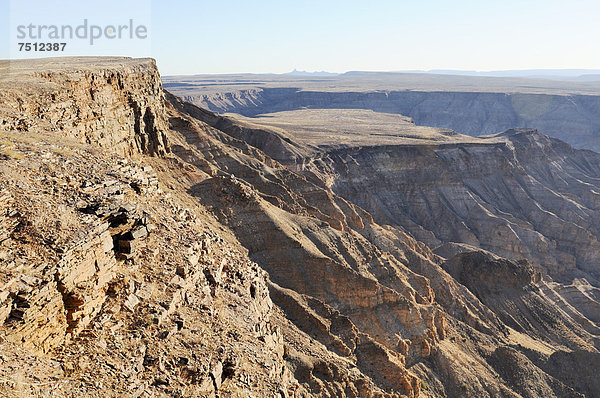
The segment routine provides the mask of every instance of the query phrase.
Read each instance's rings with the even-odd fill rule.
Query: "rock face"
[[[17,214],[13,206],[13,199],[9,192],[3,189],[4,190],[0,190],[0,243],[8,238],[18,223]]]
[[[77,68],[73,68],[71,61],[58,59],[49,63],[44,60],[23,62],[15,61],[3,61],[0,65],[0,77],[3,90],[0,95],[3,110],[0,122],[5,129],[22,132],[46,130],[87,143],[104,147],[112,147],[117,153],[129,156],[136,152],[143,152],[151,154],[162,154],[167,151],[165,137],[164,94],[154,61],[150,59],[132,61],[125,59],[108,63],[99,58],[78,59]]]
[[[558,341],[567,345],[576,346],[580,344],[586,345],[581,339],[593,342],[593,336],[598,334],[599,328],[585,329],[589,322],[584,322],[571,314],[564,314],[552,300],[546,297],[544,282],[540,281],[540,276],[525,259],[518,262],[496,257],[489,253],[478,251],[458,254],[443,264],[444,269],[448,271],[456,280],[465,286],[472,292],[506,324],[515,330],[546,341]],[[519,311],[515,312],[507,308],[508,303],[517,307]]]
[[[369,361],[361,353],[362,344],[336,345],[335,351],[356,360],[360,370],[374,379],[378,386],[391,393],[418,395],[419,385],[415,376],[406,370],[405,363],[429,356],[431,347],[445,337],[445,315],[432,305],[433,295],[425,280],[412,272],[396,258],[382,253],[359,233],[371,219],[366,213],[363,218],[353,205],[269,159],[255,149],[187,116],[176,123],[187,127],[180,129],[180,136],[171,136],[173,153],[201,170],[209,161],[221,172],[227,170],[228,175],[211,177],[190,186],[189,192],[214,212],[219,221],[230,227],[240,241],[249,251],[250,257],[268,271],[272,281],[283,288],[292,290],[334,308],[347,317],[349,326],[364,334],[360,339],[379,348],[366,350],[386,358],[397,358],[387,365],[397,367],[394,379],[400,378],[396,383],[382,382],[370,367],[363,365]],[[284,294],[277,294],[274,302],[289,311],[296,313],[302,305],[290,303]],[[324,345],[332,345],[330,333],[316,335]],[[236,157],[227,156],[227,144],[236,145]],[[321,393],[322,388],[310,383],[311,393]]]
[[[513,131],[485,142],[447,142],[443,145],[409,145],[322,149],[301,145],[266,128],[241,125],[163,93],[158,73],[151,60],[111,59],[62,59],[10,65],[12,78],[24,82],[20,89],[12,80],[0,80],[0,140],[0,316],[0,395],[141,396],[520,397],[594,396],[597,385],[558,367],[564,352],[568,361],[585,358],[591,372],[597,371],[598,327],[594,314],[598,300],[595,244],[596,154],[574,150],[564,144],[530,132]]]
[[[489,377],[496,372],[491,362],[474,373],[463,368],[461,374],[448,370],[450,358],[467,354],[451,342],[444,343],[448,334],[447,315],[484,335],[476,338],[477,344],[485,345],[486,336],[511,340],[514,333],[522,333],[538,340],[540,344],[594,347],[597,333],[595,326],[574,313],[567,315],[549,294],[535,293],[541,289],[552,289],[540,280],[540,274],[528,266],[503,259],[498,261],[476,256],[469,268],[467,257],[456,259],[466,275],[473,275],[473,285],[450,272],[456,279],[440,270],[437,257],[392,225],[401,226],[388,219],[382,219],[387,226],[382,228],[374,222],[372,216],[351,203],[359,203],[354,191],[374,200],[384,190],[396,191],[389,197],[397,201],[399,196],[392,183],[398,175],[397,170],[388,168],[396,164],[425,173],[418,158],[410,162],[411,157],[427,156],[435,150],[477,150],[481,144],[449,144],[432,147],[426,145],[333,149],[320,156],[320,164],[303,159],[305,179],[275,164],[262,165],[243,161],[246,156],[263,158],[261,153],[235,142],[240,130],[230,126],[224,130],[225,135],[189,118],[186,122],[177,120],[182,136],[173,142],[174,154],[202,169],[209,162],[236,176],[225,177],[217,175],[191,187],[190,192],[213,211],[222,223],[229,225],[255,261],[265,268],[279,288],[272,289],[274,301],[301,330],[309,331],[321,342],[339,355],[356,355],[358,368],[376,380],[377,372],[371,375],[361,364],[361,352],[375,356],[376,347],[395,349],[409,368],[421,370],[414,365],[424,360],[428,361],[427,379],[437,388],[435,394],[446,394],[483,396],[510,395],[496,382],[496,389],[489,389],[483,385],[471,386],[473,380]],[[360,341],[361,332],[374,340],[369,349],[362,351],[360,343],[348,344],[341,334],[333,332],[328,315],[319,315],[306,297],[334,308],[347,318]],[[430,316],[414,310],[432,299],[442,306],[447,317]],[[205,130],[222,142],[236,145],[239,150],[235,160],[225,156],[223,147],[201,136]],[[174,105],[214,126],[217,117],[174,100]],[[482,145],[499,151],[508,146],[504,137]],[[394,308],[401,303],[400,308],[410,308],[407,314],[419,314],[426,322],[415,324],[414,315],[403,315]],[[428,325],[438,338],[419,335],[412,330]],[[370,185],[343,192],[341,186],[360,181]],[[494,279],[505,280],[513,293],[506,293],[494,283]],[[477,165],[466,165],[466,157],[454,167],[479,170]],[[324,179],[342,196],[352,198],[350,204],[328,189]],[[389,171],[389,181],[366,182]],[[396,343],[389,333],[396,330],[394,325],[401,325]],[[554,394],[571,391],[571,387],[561,384]],[[430,181],[425,187],[444,184],[438,169],[438,182]],[[366,173],[358,171],[361,163],[370,163]],[[378,283],[392,290],[381,295]],[[410,300],[397,302],[395,291]],[[527,362],[518,370],[524,372],[528,366],[538,367]],[[319,202],[318,211],[305,205]],[[371,207],[376,220],[379,215],[377,207]],[[546,322],[534,321],[539,317],[549,317]],[[356,155],[370,153],[358,162]],[[367,297],[383,297],[372,303]],[[265,152],[277,149],[263,145]],[[488,261],[493,272],[485,272]],[[185,147],[185,142],[194,144],[196,148]],[[476,275],[487,276],[487,289],[484,280]],[[521,311],[528,311],[515,322]]]
[[[11,101],[3,104],[4,127],[1,138],[0,263],[2,270],[0,297],[0,329],[3,364],[1,395],[23,394],[29,396],[61,393],[67,396],[141,396],[145,394],[213,396],[219,391],[285,391],[297,385],[284,366],[282,333],[271,319],[277,315],[269,297],[265,273],[250,261],[239,243],[227,242],[217,233],[218,223],[197,209],[190,211],[176,195],[164,194],[157,173],[149,163],[164,167],[169,161],[154,158],[167,152],[165,105],[158,75],[152,61],[117,59],[98,62],[55,60],[43,68],[21,69],[25,85],[24,92],[10,86],[0,90]],[[60,104],[44,91],[39,96],[29,97],[30,90],[48,86],[66,98]],[[16,114],[30,125],[26,130],[15,129],[10,122]],[[88,91],[97,88],[104,93],[92,101]],[[74,116],[64,128],[53,128],[50,124],[64,122]],[[137,107],[153,117],[136,117]],[[58,387],[48,377],[63,379]],[[20,103],[21,110],[10,107]]]
[[[598,281],[599,232],[596,227],[598,215],[597,179],[600,156],[592,152],[576,151],[562,143],[532,130],[511,130],[498,136],[505,138],[506,142],[465,145],[416,146],[379,148],[369,147],[329,152],[337,176],[332,188],[335,192],[371,212],[377,222],[402,226],[434,249],[449,242],[472,245],[512,259],[526,258],[543,266],[552,277],[562,280],[568,280],[581,275]]]

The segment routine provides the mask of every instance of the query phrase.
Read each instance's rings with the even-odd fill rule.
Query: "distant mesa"
[[[469,76],[496,77],[508,77],[529,78],[558,80],[591,81],[597,81],[600,77],[600,70],[592,69],[535,69],[513,70],[480,71],[470,70],[435,69],[424,71],[410,70],[412,71],[397,71],[400,73],[418,73]]]
[[[300,76],[313,76],[320,77],[335,76],[339,76],[339,74],[337,73],[333,73],[325,71],[319,71],[311,72],[294,69],[293,71],[285,73],[285,75]]]

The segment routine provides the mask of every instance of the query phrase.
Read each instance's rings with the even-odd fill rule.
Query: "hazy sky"
[[[149,19],[149,45],[126,48],[97,47],[92,49],[102,55],[112,52],[116,55],[150,56],[156,58],[162,74],[254,72],[285,72],[295,69],[315,71],[442,69],[494,70],[509,69],[562,68],[600,69],[600,53],[598,43],[600,36],[600,2],[596,0],[472,1],[468,0],[374,1],[283,1],[246,0],[198,1],[158,0],[84,1],[14,0],[11,7],[9,0],[0,0],[8,10],[4,10],[0,24],[4,36],[10,36],[0,45],[0,57],[5,58],[19,55],[9,51],[7,42],[15,32],[8,32],[6,18],[18,3],[26,3],[29,10],[41,9],[38,15],[26,15],[36,23],[52,23],[53,18],[59,20],[88,18],[92,20],[98,15],[123,18],[135,7],[143,8]],[[119,6],[129,8],[128,12],[114,13]],[[81,52],[91,56],[89,48]]]

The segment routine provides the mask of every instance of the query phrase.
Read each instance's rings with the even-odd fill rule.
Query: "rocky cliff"
[[[216,391],[274,391],[293,389],[293,378],[283,365],[284,347],[268,287],[265,273],[252,263],[241,245],[226,240],[230,235],[198,209],[190,210],[183,199],[162,190],[166,181],[151,167],[168,168],[169,161],[161,157],[168,152],[166,107],[158,73],[152,60],[108,59],[61,59],[10,64],[10,76],[2,84],[4,127],[0,144],[2,191],[0,263],[2,268],[1,308],[2,396],[46,396],[57,393],[66,396],[129,396],[158,395],[214,396]],[[24,88],[18,88],[14,81],[23,80]]]
[[[153,61],[115,58],[26,61],[3,65],[7,77],[0,80],[0,175],[0,355],[0,390],[3,395],[126,396],[249,396],[448,397],[593,396],[597,386],[572,369],[561,369],[558,364],[586,358],[593,370],[599,342],[595,311],[598,301],[593,236],[596,155],[575,151],[559,142],[514,131],[487,144],[449,143],[438,148],[425,145],[339,149],[329,152],[296,144],[290,136],[238,124],[164,93]],[[495,187],[517,171],[517,185],[548,209],[513,214],[482,200],[473,204],[473,186]],[[452,211],[441,206],[432,214],[419,207],[432,199],[418,199],[446,189],[456,202]],[[392,175],[410,175],[409,168],[421,178],[400,189]],[[430,178],[424,164],[431,164],[438,178]],[[480,152],[494,163],[483,169]],[[418,186],[424,192],[415,199],[408,194]],[[517,237],[501,234],[519,226]],[[436,230],[428,217],[445,222]],[[466,217],[485,202],[489,208]],[[555,156],[548,167],[543,158],[552,152]],[[544,175],[527,186],[536,171]],[[584,196],[579,203],[569,189]]]
[[[38,61],[29,63],[4,61],[0,67],[0,80],[3,89],[0,93],[0,101],[3,110],[0,123],[6,130],[23,132],[34,131],[51,131],[65,137],[74,138],[86,143],[106,147],[112,147],[118,153],[129,156],[136,152],[159,154],[166,152],[164,132],[165,128],[164,99],[160,78],[153,61],[149,59],[135,61],[124,59],[117,62],[108,62],[104,59],[92,57],[78,60],[76,68],[68,59],[52,61]]]
[[[446,250],[450,241],[483,248],[509,258],[526,258],[545,267],[552,276],[562,280],[585,276],[598,281],[598,232],[595,225],[598,214],[597,176],[600,157],[593,152],[575,151],[560,141],[553,140],[532,130],[511,130],[500,135],[507,141],[466,145],[408,146],[379,148],[367,147],[348,150],[333,151],[328,154],[338,173],[333,188],[337,193],[371,212],[379,223],[403,225],[416,237],[435,249]],[[426,169],[417,166],[427,164]]]
[[[362,224],[350,226],[381,249],[394,255],[412,271],[428,279],[437,303],[453,318],[484,334],[509,338],[523,334],[543,345],[559,347],[597,347],[599,327],[588,309],[597,307],[597,297],[587,292],[597,286],[596,238],[589,222],[597,217],[595,205],[598,155],[588,151],[579,151],[532,130],[511,130],[497,136],[464,142],[458,137],[432,144],[428,137],[419,143],[398,138],[398,145],[376,145],[328,147],[297,162],[296,155],[281,160],[291,169],[298,170],[321,189],[327,189],[358,206],[360,215],[364,208],[374,220],[362,218]],[[283,241],[282,237],[272,236],[268,228],[256,228],[248,222],[241,222],[235,229],[247,246],[254,247],[259,242]],[[448,276],[437,268],[438,257],[428,252],[426,261],[405,248],[409,239],[402,230],[408,231],[448,261]],[[429,369],[439,377],[446,365],[443,355],[429,360]],[[520,378],[527,368],[543,366],[538,357],[518,362]],[[231,219],[255,220],[255,210],[248,214],[246,205]],[[265,264],[275,254],[259,243],[260,263]],[[481,248],[509,259],[494,260],[477,253]],[[190,110],[190,114],[214,124],[215,116]],[[463,373],[446,375],[441,385],[469,373],[462,368]],[[244,124],[223,130],[235,138]],[[515,390],[525,394],[540,380]],[[273,278],[281,278],[282,268],[269,271]],[[286,262],[280,252],[274,262],[279,267]],[[483,386],[468,394],[490,394]],[[560,291],[578,292],[576,301]],[[279,135],[279,131],[263,127],[263,132]],[[552,393],[561,396],[568,393],[560,387]],[[259,147],[268,153],[275,148],[263,145]],[[444,390],[450,395],[459,393],[451,387]],[[301,224],[294,230],[302,236],[304,229]],[[383,232],[374,222],[385,226],[390,233]],[[255,181],[243,171],[245,181]],[[498,372],[493,359],[487,362]],[[223,208],[225,204],[214,204],[213,208]],[[443,351],[444,344],[437,344],[437,349]],[[574,282],[578,287],[566,288]]]

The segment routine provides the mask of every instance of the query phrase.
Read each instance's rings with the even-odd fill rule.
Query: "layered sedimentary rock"
[[[427,145],[388,147],[367,147],[330,151],[328,155],[336,173],[335,181],[332,186],[337,193],[371,212],[377,221],[387,224],[401,225],[434,249],[449,250],[448,242],[472,245],[514,259],[525,258],[542,265],[554,277],[565,281],[581,275],[596,280],[599,248],[597,225],[598,210],[596,189],[599,157],[594,152],[575,151],[561,142],[553,140],[533,130],[511,130],[495,138],[504,137],[505,142],[482,142],[465,145]]]
[[[131,155],[136,152],[146,152],[152,154],[160,154],[166,151],[164,132],[165,128],[164,106],[162,86],[154,61],[150,59],[140,60],[121,59],[116,62],[107,62],[100,58],[78,59],[75,69],[69,60],[53,60],[50,65],[44,60],[24,62],[16,61],[3,61],[0,65],[0,78],[3,89],[0,93],[2,112],[0,123],[4,129],[22,132],[45,130],[55,132],[64,137],[75,138],[85,143],[112,148],[122,155]]]
[[[369,217],[363,219],[351,204],[268,159],[261,153],[237,140],[233,142],[226,134],[188,118],[176,121],[178,126],[186,126],[179,137],[171,136],[173,153],[202,169],[208,161],[219,169],[235,175],[204,178],[203,182],[189,186],[190,193],[211,209],[222,223],[230,226],[242,244],[248,248],[251,258],[268,271],[272,280],[280,286],[322,301],[338,310],[365,335],[362,339],[375,339],[382,354],[399,357],[398,369],[404,381],[395,385],[387,383],[381,387],[411,395],[418,393],[419,387],[415,377],[404,368],[405,361],[413,361],[429,355],[431,347],[445,336],[445,315],[431,305],[433,295],[424,278],[419,278],[392,256],[380,253],[376,247],[353,229],[365,229],[365,222],[371,222]],[[236,157],[226,156],[224,142],[237,146]],[[346,355],[357,358],[359,348],[342,348]],[[372,372],[361,365],[360,369],[373,377]],[[261,159],[266,163],[256,163],[253,159]],[[185,148],[185,141],[194,144]]]
[[[45,71],[22,71],[18,75],[34,82],[22,93],[9,85],[6,89],[2,154],[3,194],[3,270],[7,280],[2,293],[4,353],[9,356],[21,349],[54,355],[63,364],[58,376],[74,381],[62,387],[74,395],[95,395],[108,382],[114,395],[141,395],[144,391],[191,395],[238,394],[244,391],[356,396],[378,393],[417,396],[420,389],[419,379],[406,368],[405,357],[418,355],[445,335],[444,315],[433,306],[424,280],[419,281],[420,294],[406,284],[400,290],[381,285],[375,278],[318,254],[316,264],[345,272],[351,280],[366,286],[359,296],[346,289],[335,293],[348,309],[355,308],[368,316],[366,311],[379,303],[395,308],[395,329],[405,326],[403,353],[399,352],[397,334],[379,326],[381,344],[359,330],[361,343],[346,352],[350,362],[322,346],[287,320],[270,299],[265,274],[249,258],[235,235],[209,215],[196,197],[196,183],[217,173],[229,175],[221,181],[236,181],[226,170],[252,173],[269,166],[302,193],[265,182],[263,187],[279,191],[271,200],[286,209],[263,203],[286,218],[297,213],[326,231],[349,231],[348,223],[361,225],[362,221],[352,205],[316,187],[240,141],[232,142],[221,132],[204,127],[192,129],[204,142],[210,156],[186,165],[177,157],[151,160],[153,167],[139,165],[150,155],[166,155],[167,134],[178,153],[194,157],[196,145],[180,142],[183,116],[170,109],[170,121],[165,117],[160,88],[151,86],[158,76],[151,64],[113,60],[115,73],[85,63],[63,66],[59,60]],[[48,393],[42,371],[27,383],[29,393]],[[138,119],[129,96],[145,100],[149,117]],[[391,365],[390,381],[368,363],[377,359],[383,368]],[[67,97],[60,103],[43,89],[47,86]],[[25,128],[14,125],[15,115],[21,115]],[[3,389],[17,388],[10,376]],[[320,199],[329,201],[324,209],[314,207]],[[359,355],[362,371],[351,370]],[[28,98],[29,89],[42,91],[39,96]],[[69,119],[74,127],[54,126]],[[221,229],[227,241],[209,230]],[[284,341],[299,343],[287,350]],[[296,199],[285,207],[287,194]],[[216,201],[229,197],[218,191]],[[163,194],[159,181],[171,192]],[[96,87],[105,94],[92,96]],[[114,118],[119,125],[105,127]],[[88,111],[98,119],[91,124]],[[364,329],[370,325],[357,316]],[[260,192],[250,187],[250,196]],[[327,294],[321,289],[311,293]]]
[[[492,362],[485,362],[478,370],[467,370],[460,364],[461,373],[449,371],[451,358],[472,356],[468,341],[477,341],[476,345],[492,347],[507,338],[506,344],[522,332],[543,340],[539,345],[595,346],[594,330],[578,326],[579,318],[569,316],[557,326],[552,320],[544,326],[539,324],[527,330],[512,322],[500,308],[486,305],[488,298],[475,288],[471,291],[439,268],[439,259],[426,247],[391,225],[401,225],[383,218],[386,228],[375,224],[371,215],[353,204],[359,202],[354,196],[339,192],[351,199],[350,203],[330,191],[324,181],[331,181],[334,190],[351,175],[359,182],[382,175],[385,164],[394,165],[390,155],[397,151],[403,168],[420,169],[417,162],[407,164],[406,150],[426,155],[432,151],[428,145],[345,149],[326,153],[316,168],[308,159],[304,159],[306,179],[275,164],[263,165],[243,160],[247,156],[263,158],[261,153],[236,141],[240,131],[231,125],[224,129],[227,135],[188,118],[176,122],[182,137],[173,136],[174,154],[204,170],[209,162],[235,176],[202,177],[203,181],[191,187],[190,192],[215,212],[220,221],[230,226],[255,261],[265,268],[279,287],[272,289],[275,301],[302,330],[314,330],[314,336],[337,353],[355,354],[361,371],[360,343],[353,349],[343,340],[344,333],[367,334],[377,343],[401,354],[408,366],[423,375],[437,393],[485,396],[510,395],[501,385],[488,388],[497,371]],[[530,309],[522,321],[526,323],[543,313],[558,317],[565,315],[549,296],[526,293],[539,287],[540,275],[515,284],[515,294],[500,294],[497,300],[510,308],[509,313],[516,316],[522,305]],[[341,334],[331,331],[334,322],[312,308],[306,297],[311,297],[345,315],[352,326]],[[446,314],[451,316],[456,328],[447,330],[445,318],[420,316],[425,322],[414,319],[415,309],[433,299],[442,306]],[[385,162],[370,160],[371,168],[380,170],[365,175],[358,172],[359,163],[350,159],[350,154],[370,151],[387,154]],[[395,307],[402,303],[386,292],[382,301],[368,302],[366,298],[380,296],[378,284],[414,298],[416,302],[399,305],[409,311],[398,317]],[[217,125],[215,116],[175,100],[174,104],[212,125]],[[371,182],[359,189],[363,196],[375,198],[381,190],[394,188],[389,182],[379,184]],[[235,159],[225,156],[222,145],[203,136],[203,132],[239,149]],[[461,331],[464,326],[477,332],[456,345],[456,338],[446,344],[446,336]],[[438,332],[438,339],[418,335],[411,330],[422,325]],[[512,276],[510,268],[499,267],[493,275],[501,279]],[[477,148],[478,144],[446,144],[442,149]],[[572,387],[560,383],[554,393],[560,395],[563,390],[575,394]],[[488,146],[495,148],[506,147],[506,141],[494,139]],[[401,325],[396,344],[389,335],[396,325]],[[556,334],[546,337],[541,330],[555,326]],[[462,388],[477,378],[490,381]],[[418,366],[424,359],[428,362],[427,371]],[[267,146],[263,150],[279,153],[275,148]],[[527,366],[538,367],[529,363],[518,370],[524,373]],[[316,216],[320,222],[311,221],[307,216]],[[317,210],[305,206],[318,203]],[[184,142],[192,143],[195,147],[185,147]],[[540,380],[528,380],[533,385]],[[376,283],[368,282],[374,276]]]
[[[264,272],[250,262],[239,244],[226,242],[214,231],[216,223],[183,207],[181,200],[164,193],[147,156],[166,154],[164,103],[158,74],[152,61],[117,59],[94,62],[87,60],[56,60],[49,66],[19,64],[11,76],[24,85],[2,82],[2,141],[0,146],[2,185],[0,206],[2,287],[0,296],[2,348],[2,395],[46,395],[60,391],[69,396],[141,396],[144,392],[193,396],[214,396],[216,391],[285,391],[295,383],[284,367],[284,347],[278,327],[269,320],[274,314]],[[49,359],[42,361],[34,356],[47,354]],[[47,377],[62,379],[58,386]],[[30,369],[24,375],[19,369]],[[272,374],[258,369],[271,369]]]

